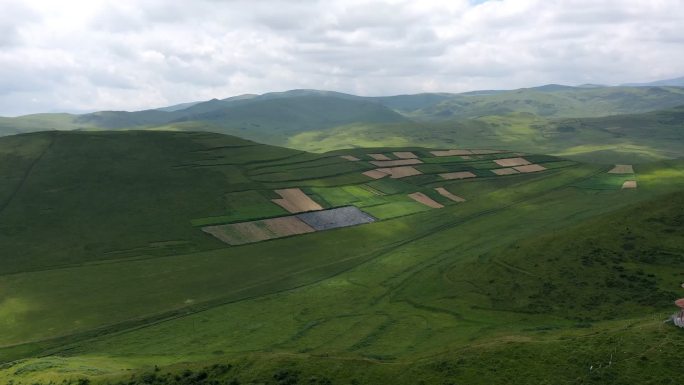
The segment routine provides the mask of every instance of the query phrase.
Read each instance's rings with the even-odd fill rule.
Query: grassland
[[[298,90],[260,95],[247,95],[220,100],[215,99],[176,107],[131,112],[123,111],[104,111],[81,115],[59,114],[39,114],[13,118],[0,118],[0,135],[47,130],[126,130],[205,131],[234,135],[263,143],[322,153],[333,150],[354,147],[489,147],[556,155],[593,163],[645,163],[684,156],[682,152],[682,106],[684,102],[684,87],[572,87],[551,85],[543,87],[505,91],[487,91],[458,94],[426,94],[380,97],[364,97],[327,91]]]
[[[7,182],[0,187],[4,206],[0,206],[0,262],[0,381],[20,384],[73,382],[151,384],[262,383],[266,384],[491,383],[530,384],[590,384],[675,383],[681,366],[677,357],[684,344],[680,330],[663,325],[683,278],[684,240],[681,236],[684,182],[684,163],[667,161],[635,166],[638,190],[600,189],[610,167],[526,154],[526,159],[548,165],[546,172],[500,176],[490,173],[498,154],[472,159],[452,158],[420,165],[427,174],[398,179],[371,180],[360,173],[371,168],[366,154],[414,151],[427,161],[427,150],[414,147],[357,149],[321,154],[311,154],[209,133],[131,132],[41,133],[0,138],[0,171]],[[195,226],[283,215],[272,202],[273,188],[299,187],[326,208],[352,204],[383,220],[375,223],[232,247],[204,234]],[[422,192],[447,207],[432,210],[406,197],[409,192]],[[473,170],[479,178],[447,181],[435,176],[443,171]],[[433,190],[443,186],[467,202],[453,203]],[[338,157],[346,153],[366,160],[351,162]]]

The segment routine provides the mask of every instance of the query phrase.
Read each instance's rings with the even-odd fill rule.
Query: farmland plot
[[[374,222],[375,218],[368,214],[353,206],[343,207],[320,211],[306,213],[297,215],[298,218],[309,226],[317,231],[327,230],[342,227],[346,227]]]

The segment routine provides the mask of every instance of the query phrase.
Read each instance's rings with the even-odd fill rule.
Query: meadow
[[[546,155],[502,153],[466,158],[433,156],[426,147],[355,148],[317,154],[265,145],[225,135],[197,132],[126,131],[122,132],[45,132],[1,138],[0,235],[0,381],[15,384],[205,384],[215,383],[316,384],[435,383],[585,384],[678,383],[678,353],[684,345],[681,331],[662,322],[674,311],[672,301],[683,293],[684,239],[680,235],[684,165],[679,159],[635,165],[633,175],[607,174],[612,166],[579,162]],[[290,215],[273,201],[281,188],[299,188],[324,209],[351,205],[379,219],[375,222],[232,247],[201,231],[201,227]],[[424,162],[414,166],[424,174],[395,179],[388,177],[375,180],[361,173],[376,168],[368,154],[383,153],[392,159],[396,151],[413,152]],[[518,155],[547,169],[541,172],[496,176],[494,160]],[[446,207],[433,209],[406,196],[419,191]],[[445,180],[438,174],[467,170],[476,174],[475,179]],[[638,189],[626,190],[618,186],[625,177],[639,180]],[[436,192],[439,186],[466,201],[454,202]]]

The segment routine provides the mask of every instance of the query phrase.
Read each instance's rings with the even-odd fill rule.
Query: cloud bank
[[[381,95],[438,91],[443,92],[524,87],[552,83],[576,84],[589,83],[613,84],[681,76],[684,57],[684,8],[680,0],[497,0],[485,1],[389,0],[383,1],[339,0],[320,1],[308,0],[138,0],[98,1],[0,0],[0,116],[49,111],[81,111],[107,109],[142,109],[189,101],[298,88],[326,89],[365,95]]]

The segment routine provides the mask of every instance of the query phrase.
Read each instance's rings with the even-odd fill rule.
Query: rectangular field
[[[467,201],[463,198],[453,194],[447,190],[443,187],[439,187],[434,189],[441,195],[455,202],[464,202]]]
[[[634,172],[633,167],[632,165],[628,165],[617,164],[614,168],[609,171],[608,172],[608,173],[615,174],[633,174]]]
[[[622,189],[636,189],[637,187],[637,181],[635,180],[628,180],[624,182],[622,186]]]
[[[408,193],[415,190],[415,186],[403,181],[396,179],[382,179],[380,180],[372,181],[367,183],[367,185],[376,190],[384,194],[388,195],[404,193]]]
[[[298,218],[309,226],[317,231],[326,230],[363,224],[374,222],[375,218],[362,211],[356,207],[352,206],[346,206],[344,207],[336,208],[322,211],[312,212],[297,215]]]
[[[501,176],[506,175],[519,174],[517,173],[521,172],[513,168],[502,168],[498,169],[491,169],[490,171],[497,175]]]
[[[415,193],[408,194],[409,197],[414,200],[428,207],[433,208],[442,208],[445,206],[435,201],[434,200],[423,193],[419,192],[415,192]]]
[[[471,155],[473,153],[469,150],[451,149],[453,150],[442,150],[430,151],[431,154],[438,157],[450,156]]]
[[[232,245],[238,245],[257,242],[272,239],[313,232],[313,228],[295,216],[283,217],[224,225],[214,226],[209,226],[202,228],[203,231],[214,236],[225,243]]]
[[[538,172],[546,170],[546,168],[540,165],[536,164],[529,164],[531,165],[527,165],[514,167],[514,169],[520,172],[525,173]]]
[[[265,191],[249,190],[251,191],[245,191],[229,193],[225,195],[226,213],[216,213],[216,216],[193,219],[191,222],[193,226],[205,226],[218,224],[231,223],[260,218],[281,216],[288,213],[281,207],[273,204]]]
[[[517,158],[513,158],[497,159],[493,161],[502,167],[510,167],[528,165],[531,163],[525,159],[521,157],[515,157]]]
[[[400,166],[420,164],[423,163],[420,159],[399,159],[399,160],[377,161],[371,161],[370,163],[378,167],[389,167]]]
[[[332,187],[317,187],[311,188],[311,191],[317,195],[330,205],[335,207],[347,205],[374,198],[378,195],[378,194],[363,186],[351,185],[350,186]]]
[[[398,167],[385,168],[381,168],[374,170],[390,175],[390,178],[394,179],[398,179],[410,176],[421,175],[422,172],[413,167],[409,166],[400,166]]]
[[[387,161],[392,159],[390,158],[384,154],[376,153],[370,153],[372,154],[367,154],[368,156],[377,161]]]
[[[418,158],[418,156],[412,152],[405,151],[403,152],[394,152],[393,154],[398,158],[403,159],[407,159]]]
[[[291,188],[289,189],[283,189],[275,190],[276,193],[280,195],[283,199],[273,199],[272,201],[291,213],[295,213],[318,210],[324,209],[298,188]]]
[[[465,158],[467,156],[444,156],[440,157],[431,157],[425,158],[422,160],[426,163],[461,163],[472,159],[471,157]]]
[[[471,150],[471,152],[474,155],[485,155],[496,154],[505,152],[506,151],[498,150],[478,149]]]
[[[475,178],[477,176],[473,173],[468,171],[463,171],[465,172],[461,172],[447,173],[439,174],[439,176],[446,180],[463,179],[471,178]]]
[[[371,215],[379,219],[389,219],[412,214],[424,211],[430,210],[430,208],[413,200],[406,195],[392,197],[392,201],[382,204],[368,207],[364,207],[364,210]]]
[[[375,170],[369,170],[362,173],[364,175],[373,179],[380,179],[385,177],[389,175],[389,174],[378,169],[373,169]]]

